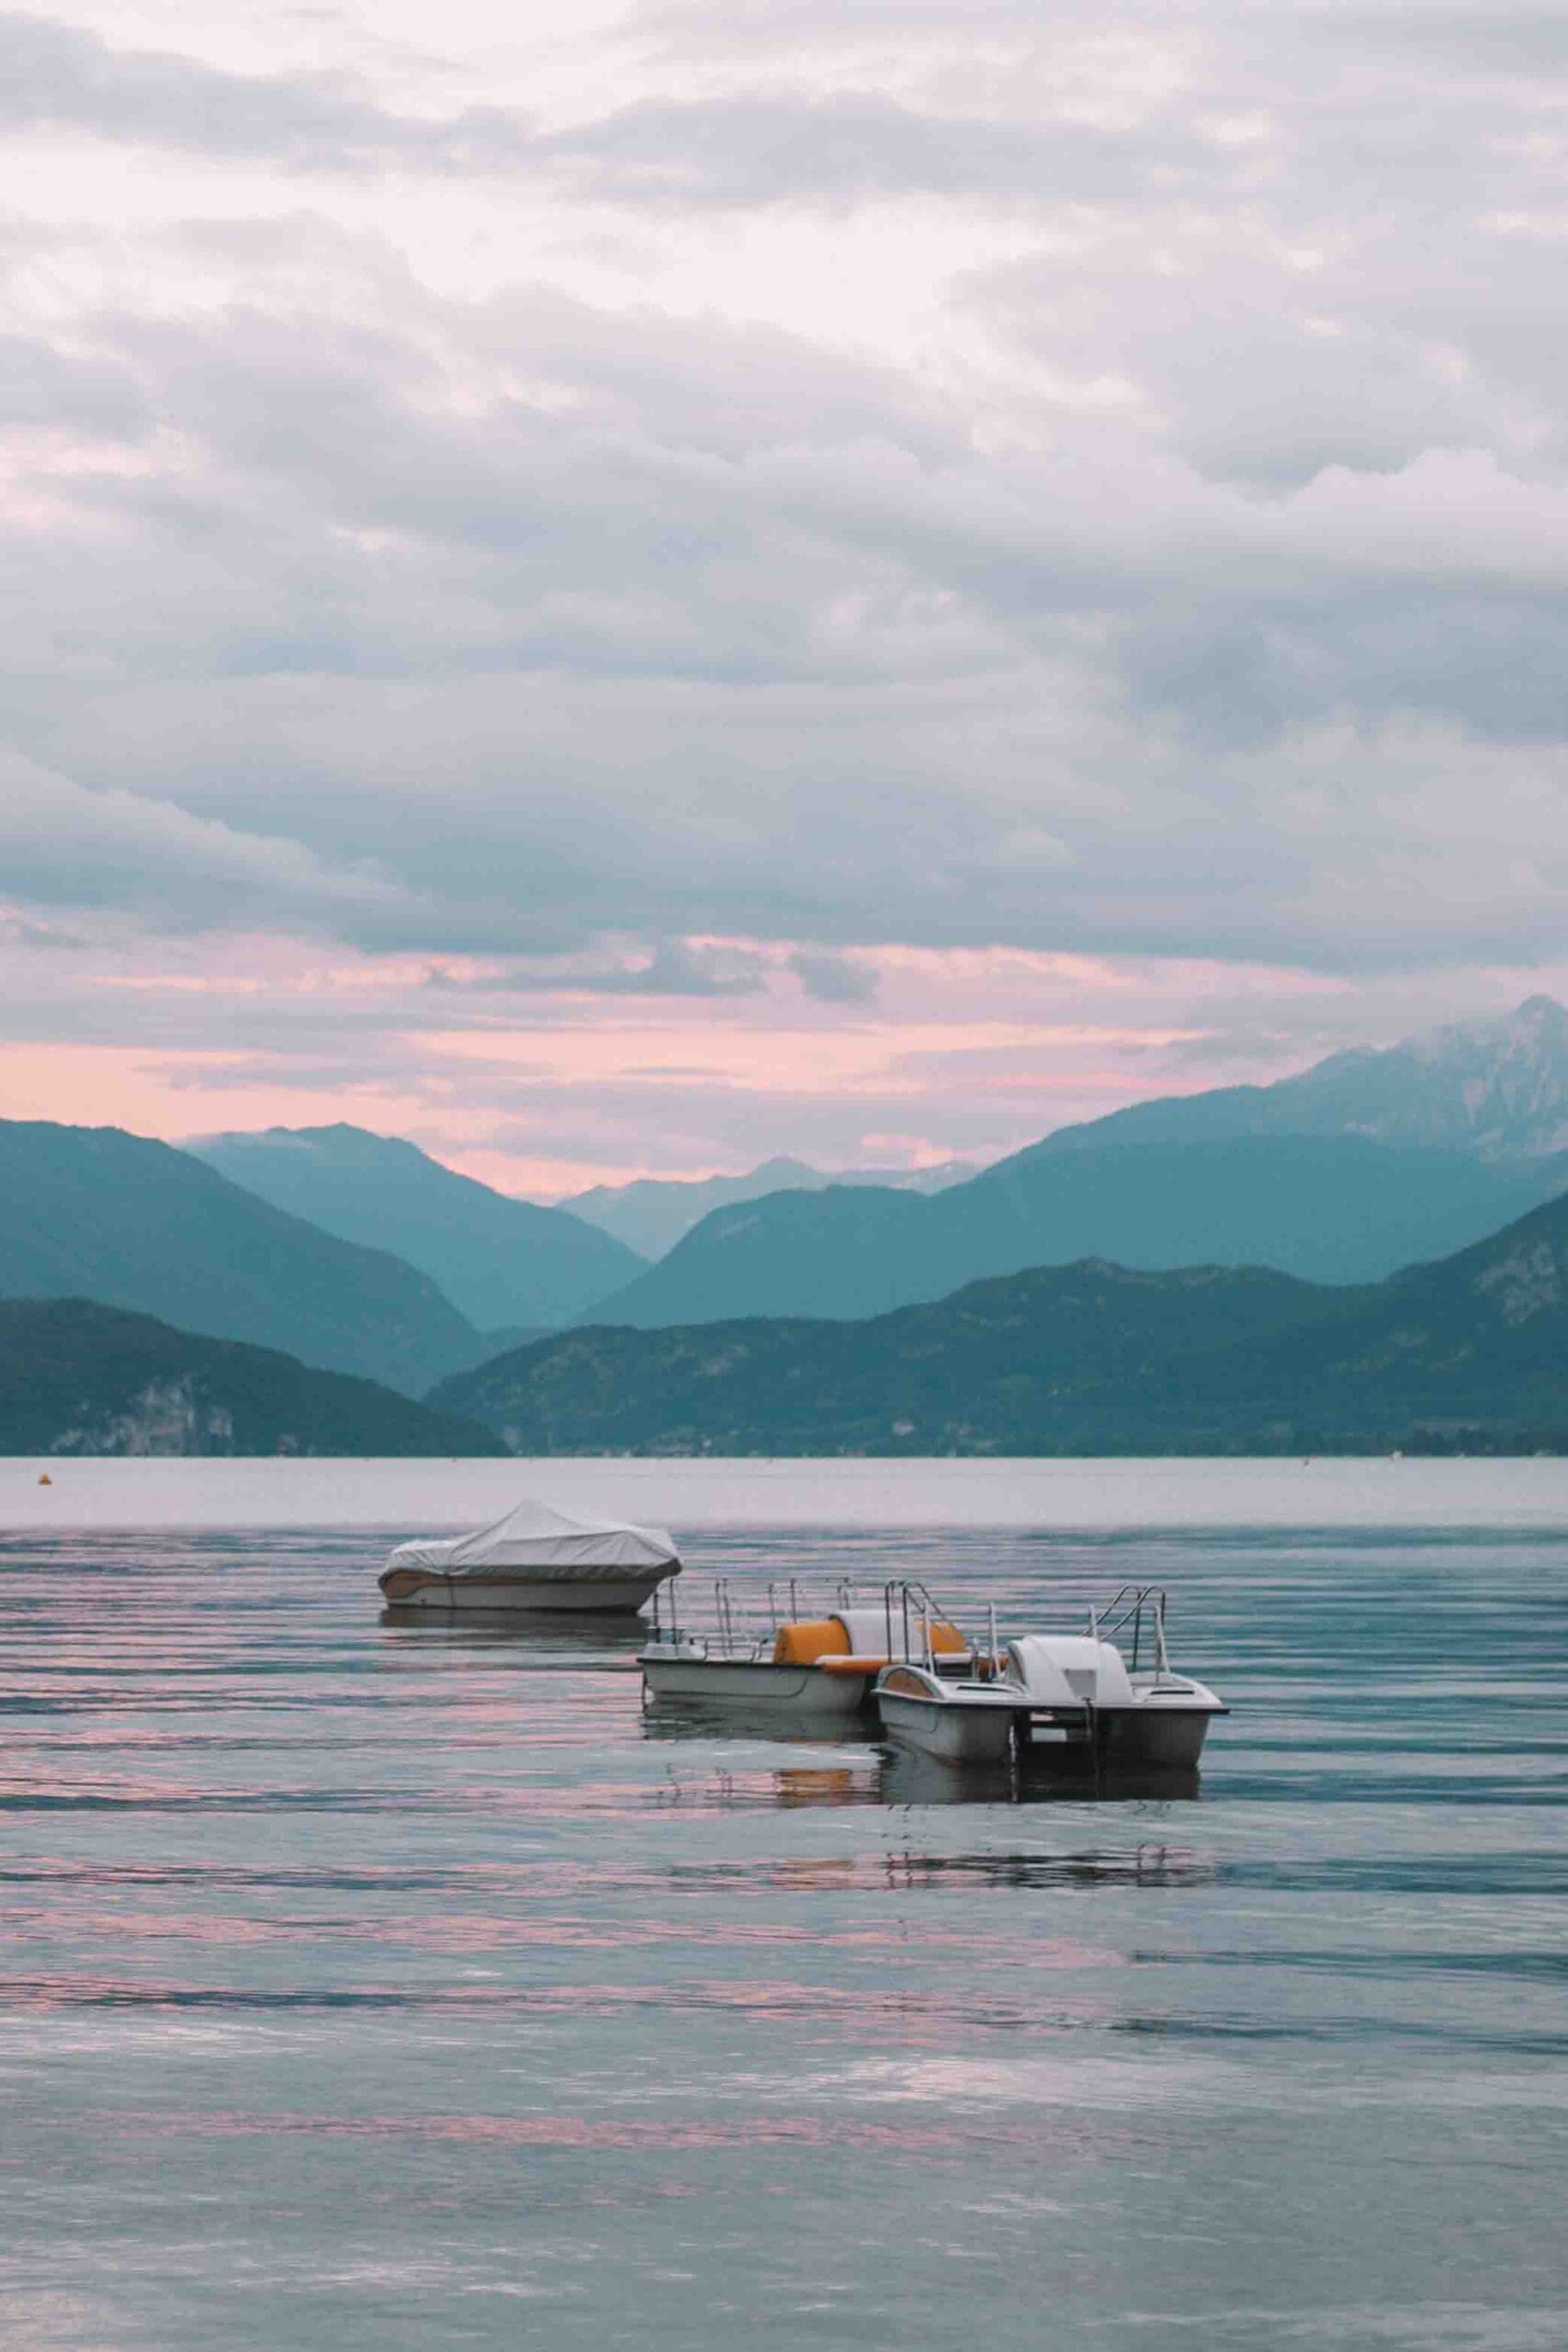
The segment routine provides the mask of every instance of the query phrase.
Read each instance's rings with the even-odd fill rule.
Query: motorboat
[[[1197,1766],[1212,1720],[1230,1711],[1209,1687],[1170,1669],[1166,1643],[1167,1596],[1159,1588],[1127,1586],[1089,1611],[1087,1633],[1026,1634],[998,1648],[994,1636],[969,1676],[948,1677],[915,1658],[890,1665],[879,1675],[873,1692],[884,1728],[891,1737],[933,1756],[958,1762],[994,1763],[1009,1755],[1056,1746],[1134,1768],[1190,1770]],[[1131,1652],[1131,1662],[1108,1635],[1122,1634]],[[1154,1654],[1151,1667],[1141,1664],[1145,1649]]]
[[[636,1612],[668,1580],[682,1573],[682,1561],[667,1532],[613,1521],[571,1517],[536,1500],[525,1500],[493,1524],[455,1538],[419,1538],[394,1548],[378,1582],[387,1601],[396,1607],[426,1610],[580,1613]]]
[[[681,1629],[672,1590],[639,1657],[647,1702],[721,1706],[739,1713],[760,1711],[820,1724],[849,1722],[863,1711],[881,1670],[894,1660],[919,1658],[932,1673],[964,1671],[975,1663],[960,1631],[938,1612],[921,1586],[891,1582],[874,1603],[856,1603],[852,1588],[841,1586],[829,1605],[804,1609],[793,1580],[782,1596],[776,1584],[767,1587],[767,1614],[760,1627],[738,1622],[729,1583],[720,1579],[714,1589],[711,1629],[696,1632]]]

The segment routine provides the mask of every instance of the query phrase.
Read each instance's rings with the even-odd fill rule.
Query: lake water
[[[0,2336],[9,2352],[356,2352],[524,2344],[682,2352],[912,2346],[1444,2347],[1553,2352],[1568,2343],[1568,1464],[0,1464],[0,1593],[6,1733],[0,1974]],[[938,1768],[878,1749],[644,1721],[629,1631],[502,1632],[383,1623],[373,1581],[389,1536],[495,1513],[525,1490],[673,1523],[697,1581],[919,1574],[957,1606],[994,1593],[1006,1623],[1134,1577],[1169,1587],[1174,1657],[1230,1700],[1195,1790],[1040,1778],[969,1796]]]

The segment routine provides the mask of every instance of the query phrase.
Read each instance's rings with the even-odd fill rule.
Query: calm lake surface
[[[6,1833],[0,1869],[0,2336],[9,2352],[345,2352],[469,2345],[834,2352],[840,2346],[1407,2346],[1556,2352],[1568,2341],[1568,1464],[82,1464],[0,1465]],[[643,1719],[629,1628],[509,1632],[384,1622],[373,1581],[390,1537],[492,1516],[524,1492],[671,1523],[699,1582],[919,1575],[957,1608],[994,1595],[1006,1629],[1133,1577],[1169,1587],[1174,1657],[1230,1700],[1196,1787],[1122,1789],[1057,1777],[966,1795],[940,1768],[858,1741],[802,1743]]]

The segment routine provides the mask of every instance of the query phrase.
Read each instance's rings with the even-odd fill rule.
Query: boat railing
[[[881,1607],[886,1657],[936,1667],[936,1629],[946,1626],[957,1630],[974,1670],[983,1676],[997,1671],[999,1654],[995,1602],[987,1604],[987,1631],[984,1642],[976,1639],[919,1578],[894,1578],[857,1594],[852,1580],[837,1580],[825,1601],[802,1589],[798,1577],[771,1580],[761,1591],[746,1582],[738,1596],[728,1577],[714,1580],[711,1605],[700,1628],[686,1624],[686,1639],[695,1635],[716,1654],[731,1657],[760,1655],[771,1648],[782,1625],[807,1615]],[[1137,1673],[1151,1660],[1157,1681],[1169,1677],[1166,1631],[1167,1594],[1164,1588],[1128,1582],[1107,1600],[1089,1604],[1088,1618],[1090,1638],[1111,1643],[1121,1635],[1131,1672]],[[680,1644],[683,1635],[674,1579],[653,1594],[651,1629],[654,1641]]]
[[[895,1578],[858,1592],[852,1580],[842,1579],[814,1595],[795,1577],[773,1579],[761,1589],[745,1583],[738,1595],[729,1577],[716,1577],[701,1605],[694,1591],[685,1595],[684,1623],[673,1582],[654,1591],[649,1629],[654,1643],[677,1645],[695,1639],[713,1654],[732,1657],[757,1655],[771,1647],[783,1625],[806,1616],[878,1609],[884,1624],[884,1656],[934,1667],[936,1629],[957,1624],[952,1611],[937,1602],[920,1579]],[[989,1657],[997,1651],[994,1605],[989,1611]],[[976,1645],[958,1627],[969,1656],[980,1656]],[[699,1623],[691,1621],[696,1608]]]
[[[931,1663],[932,1641],[931,1622],[932,1611],[929,1596],[922,1583],[909,1580],[893,1580],[885,1585],[883,1597],[886,1626],[885,1655],[891,1659],[908,1660],[918,1656],[912,1645],[911,1634],[922,1641],[925,1663]],[[899,1639],[895,1640],[896,1623]]]
[[[1146,1637],[1154,1649],[1156,1676],[1162,1679],[1169,1672],[1166,1643],[1167,1594],[1164,1588],[1124,1584],[1108,1601],[1089,1607],[1089,1634],[1096,1640],[1108,1641],[1131,1628],[1130,1673],[1139,1671],[1141,1649]]]
[[[953,1610],[936,1601],[922,1580],[893,1579],[883,1588],[886,1633],[886,1652],[888,1658],[923,1663],[928,1669],[936,1670],[935,1630],[949,1627],[959,1635],[966,1660],[982,1674],[994,1673],[998,1653],[997,1614],[994,1601],[987,1604],[987,1634],[984,1649],[960,1624]]]

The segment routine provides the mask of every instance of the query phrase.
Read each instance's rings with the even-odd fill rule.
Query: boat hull
[[[400,1609],[443,1613],[629,1614],[641,1609],[668,1572],[661,1569],[619,1575],[544,1580],[536,1577],[510,1578],[503,1576],[453,1577],[433,1575],[413,1583],[411,1572],[401,1572],[410,1589],[388,1590],[389,1578],[382,1581],[389,1603]]]
[[[1097,1710],[1095,1728],[1098,1745],[1107,1757],[1126,1765],[1168,1769],[1191,1769],[1199,1764],[1209,1725],[1218,1709],[1141,1705],[1130,1708]]]
[[[780,1666],[770,1663],[682,1657],[643,1660],[645,1690],[654,1702],[724,1705],[745,1709],[762,1708],[819,1721],[850,1719],[861,1712],[873,1675],[831,1673],[812,1666]]]
[[[883,1726],[890,1737],[943,1760],[985,1765],[1005,1761],[1010,1752],[1016,1710],[994,1704],[966,1704],[962,1701],[930,1700],[884,1690],[878,1693],[877,1705]]]

